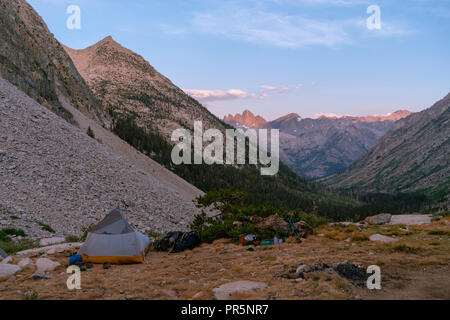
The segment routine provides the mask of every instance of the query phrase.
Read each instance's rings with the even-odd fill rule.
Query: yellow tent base
[[[102,263],[121,264],[128,264],[139,263],[143,263],[145,257],[136,255],[132,256],[88,256],[84,254],[82,254],[82,261],[85,262],[97,263],[102,264]]]

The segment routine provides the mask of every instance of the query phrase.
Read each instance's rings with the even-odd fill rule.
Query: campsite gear
[[[78,254],[81,255],[84,262],[121,264],[132,263],[142,263],[146,254],[150,242],[149,238],[141,233],[134,230],[129,224],[119,208],[117,208],[111,212],[89,232],[86,240],[79,250]]]
[[[275,245],[279,245],[283,243],[283,240],[278,238],[277,236],[274,236],[273,243]]]
[[[81,261],[75,261],[75,262],[70,265],[73,265],[78,266],[81,272],[82,271],[86,271],[85,263]]]
[[[241,245],[245,245],[252,244],[256,241],[256,235],[240,235],[239,241]]]
[[[264,240],[266,241],[262,241],[260,244],[260,246],[266,246],[273,245],[274,243],[274,241],[272,240]]]
[[[254,235],[246,235],[244,238],[244,244],[251,244],[256,240],[256,236]]]
[[[247,251],[254,251],[254,249],[252,245],[249,245],[247,249]]]
[[[71,254],[69,260],[69,265],[72,265],[78,262],[82,262],[82,256],[77,254]]]
[[[291,214],[288,225],[286,232],[285,241],[288,238],[290,229],[292,229],[292,234],[297,238],[298,238],[298,234],[297,230],[293,221],[293,217]]]
[[[163,251],[167,251],[171,253],[181,252],[187,249],[192,249],[200,244],[200,239],[197,231],[184,232],[178,231],[174,231],[176,232],[171,232],[167,233],[165,237],[161,239],[154,241],[153,246],[155,250]]]

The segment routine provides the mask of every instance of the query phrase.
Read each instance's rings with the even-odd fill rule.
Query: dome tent
[[[149,247],[150,241],[148,237],[141,233],[134,230],[130,225],[120,210],[120,208],[117,208],[110,213],[90,231],[85,242],[81,247],[78,254],[82,256],[83,262],[124,264],[131,263],[142,263]]]

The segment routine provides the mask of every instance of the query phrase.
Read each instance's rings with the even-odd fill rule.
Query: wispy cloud
[[[172,27],[168,25],[160,26],[163,32],[173,35],[185,33],[192,33],[209,34],[228,39],[286,48],[299,48],[313,46],[335,47],[340,45],[351,44],[369,36],[386,37],[395,37],[409,35],[415,32],[405,24],[391,20],[382,19],[382,30],[368,30],[366,26],[367,14],[364,5],[369,4],[367,0],[267,0],[243,2],[230,0],[224,3],[215,3],[206,10],[193,12],[189,21],[182,27]],[[328,15],[319,14],[307,15],[312,10],[288,10],[293,6],[352,6],[361,5],[362,9],[359,15],[352,16],[340,14],[332,18]]]
[[[286,86],[279,86],[261,85],[260,87],[262,90],[262,94],[266,94],[266,96],[268,92],[273,92],[282,95],[286,94],[287,92],[300,89],[302,86],[302,84],[296,84],[298,85]]]
[[[262,44],[266,44],[284,47],[297,48],[312,45],[334,46],[341,43],[346,43],[350,42],[350,38],[348,34],[345,30],[345,26],[354,23],[348,20],[330,21],[324,21],[312,19],[308,19],[300,16],[291,16],[278,13],[263,11],[254,11],[246,9],[229,12],[220,11],[216,12],[200,13],[196,13],[191,23],[198,32],[213,34],[237,40],[242,40]]]
[[[245,99],[254,98],[258,97],[258,95],[246,92],[246,91],[238,89],[220,90],[213,90],[191,89],[184,89],[185,92],[197,100],[201,102],[207,102],[223,100]]]
[[[168,24],[159,24],[159,26],[158,26],[161,31],[168,35],[183,35],[187,33],[187,30],[184,28],[178,27]]]
[[[291,90],[287,87],[271,86],[265,85],[261,85],[260,88],[267,91],[274,91],[279,93],[283,93]]]
[[[361,5],[366,4],[373,3],[373,1],[365,0],[272,0],[273,2],[281,4],[302,5],[312,5],[341,6],[346,6]]]

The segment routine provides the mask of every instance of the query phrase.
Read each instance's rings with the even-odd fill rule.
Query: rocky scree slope
[[[152,176],[132,165],[126,160],[37,103],[7,81],[0,79],[0,175],[2,179],[0,186],[0,227],[22,228],[31,238],[47,237],[52,234],[42,228],[42,224],[48,225],[55,230],[57,235],[80,235],[81,228],[97,222],[110,210],[120,205],[130,222],[139,230],[145,232],[151,230],[157,232],[179,229],[185,229],[198,211],[192,202],[180,196],[156,180]]]

